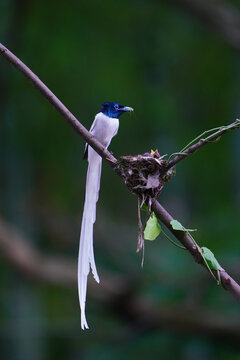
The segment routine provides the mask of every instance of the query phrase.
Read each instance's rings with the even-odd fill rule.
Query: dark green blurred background
[[[240,319],[239,306],[231,295],[216,285],[210,275],[195,263],[189,254],[174,247],[161,236],[154,243],[146,242],[145,267],[141,269],[141,254],[136,254],[137,234],[137,200],[108,166],[104,163],[95,230],[95,255],[101,281],[100,286],[90,283],[87,301],[87,316],[90,330],[83,332],[80,328],[80,315],[76,283],[76,266],[81,218],[84,200],[86,164],[82,159],[85,143],[35,89],[5,59],[0,59],[0,208],[2,227],[0,222],[0,358],[9,360],[76,359],[229,359],[240,359]],[[107,0],[77,1],[36,1],[0,0],[0,40],[35,72],[88,129],[103,101],[116,101],[135,108],[135,113],[121,117],[119,133],[109,148],[116,156],[141,153],[157,148],[162,155],[178,151],[189,141],[205,130],[233,122],[239,114],[240,53],[223,38],[218,30],[194,14],[185,6],[175,6],[179,1],[113,1]],[[236,280],[240,280],[240,224],[239,219],[240,197],[239,185],[240,179],[239,153],[240,133],[236,132],[225,135],[221,140],[202,149],[177,166],[177,175],[165,188],[159,199],[172,215],[188,227],[197,228],[196,239],[200,245],[211,249],[220,263]],[[16,246],[11,235],[6,236],[10,248],[3,242],[1,233],[9,230],[10,225],[15,227]],[[232,1],[239,19],[240,1]],[[21,252],[21,246],[25,246],[28,252]]]

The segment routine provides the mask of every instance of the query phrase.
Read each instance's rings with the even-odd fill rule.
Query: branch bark
[[[0,42],[0,53],[5,59],[11,63],[33,84],[50,103],[67,121],[77,132],[77,133],[83,137],[86,142],[94,148],[101,157],[108,161],[108,162],[113,168],[116,163],[116,159],[103,146],[100,142],[95,139],[64,105],[31,70],[2,44]],[[201,264],[207,269],[205,265],[202,263],[202,259],[198,249],[190,237],[186,234],[179,231],[173,231],[171,227],[170,222],[173,218],[156,200],[152,207],[157,216],[169,229],[189,251],[194,258],[196,262]],[[224,271],[220,271],[221,281],[223,288],[228,291],[240,302],[240,286]]]
[[[157,201],[152,205],[152,209],[156,215],[166,226],[175,236],[187,249],[191,254],[196,262],[197,263],[203,265],[207,269],[203,261],[203,259],[200,253],[201,252],[200,248],[196,247],[190,236],[186,233],[181,231],[176,231],[172,229],[170,222],[175,219],[168,213],[166,209],[163,207]],[[240,302],[240,287],[238,283],[233,279],[230,276],[225,270],[220,270],[221,283],[223,288],[231,293],[235,297],[238,302]],[[216,277],[217,279],[217,274],[213,271]]]
[[[186,9],[190,13],[197,17],[200,21],[205,23],[215,31],[229,46],[235,50],[240,51],[240,13],[237,7],[220,0],[164,0],[168,5],[171,4],[175,5],[182,9]]]
[[[115,163],[116,161],[115,157],[85,128],[77,119],[65,106],[53,93],[27,66],[10,51],[2,44],[0,42],[0,54],[8,61],[30,81],[34,86],[49,102],[65,119],[84,140],[104,159],[108,161],[110,165]]]

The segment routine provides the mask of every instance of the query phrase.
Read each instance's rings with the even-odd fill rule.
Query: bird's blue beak
[[[125,106],[120,109],[121,111],[130,112],[134,111],[134,109],[130,107],[126,106]]]

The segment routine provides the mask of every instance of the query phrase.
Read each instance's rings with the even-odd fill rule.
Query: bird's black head
[[[126,106],[124,106],[118,103],[114,102],[104,102],[103,104],[102,102],[102,107],[100,110],[100,111],[109,117],[114,118],[119,118],[119,116],[125,112],[129,112],[133,111],[133,108]]]

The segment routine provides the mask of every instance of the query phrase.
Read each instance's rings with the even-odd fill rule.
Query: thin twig
[[[161,233],[167,238],[167,240],[175,246],[181,249],[186,250],[187,250],[185,247],[180,245],[174,241],[161,229]]]
[[[205,138],[201,138],[199,141],[192,145],[187,148],[183,148],[172,160],[171,159],[165,167],[166,171],[168,170],[184,159],[190,154],[191,154],[195,152],[200,148],[212,142],[216,141],[221,138],[221,136],[225,134],[229,131],[235,130],[240,127],[240,121],[238,118],[236,121],[226,126],[220,127],[217,131],[210,135]],[[195,140],[207,133],[212,130],[207,130],[209,131],[206,131],[198,137]],[[215,130],[217,129],[212,129]]]

